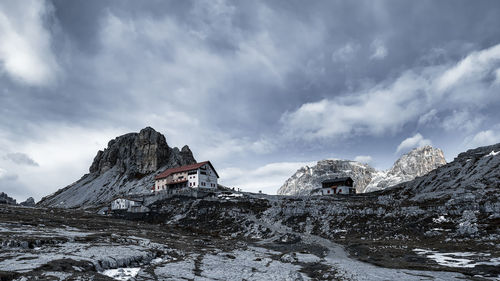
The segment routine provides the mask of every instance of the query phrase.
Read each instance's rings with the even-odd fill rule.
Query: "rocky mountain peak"
[[[442,150],[438,148],[434,148],[431,146],[427,145],[422,147],[416,148],[407,153],[403,155],[396,161],[392,167],[388,172],[388,175],[407,175],[415,177],[424,175],[430,171],[447,163],[445,159],[444,154]]]
[[[416,177],[424,175],[440,166],[446,164],[443,152],[439,149],[428,146],[416,148],[400,157],[389,170],[379,171],[368,165],[354,161],[346,160],[324,160],[318,161],[316,166],[310,167],[302,167],[280,187],[277,193],[283,195],[308,195],[311,189],[320,187],[322,181],[330,178],[350,176],[354,181],[354,186],[358,192],[368,192],[383,189],[407,181],[412,180]]]
[[[110,169],[115,167],[121,172],[130,175],[143,175],[148,174],[157,170],[161,167],[169,164],[176,166],[191,164],[196,162],[188,146],[184,146],[180,152],[177,148],[172,149],[168,146],[165,136],[150,127],[146,127],[138,133],[130,133],[117,137],[109,142],[107,148],[97,153],[89,170],[92,173],[102,174]]]
[[[360,193],[370,181],[375,170],[367,164],[363,164],[355,161],[346,160],[328,159],[328,160],[319,160],[316,165],[311,167],[306,166],[301,168],[284,183],[277,193],[281,195],[308,195],[312,189],[316,188],[321,186],[321,182],[328,179],[338,177],[344,177],[348,176],[353,178],[354,182],[354,186]]]
[[[364,190],[364,192],[369,192],[384,189],[388,187],[396,185],[400,183],[409,181],[424,175],[437,168],[446,164],[446,162],[443,151],[440,149],[428,145],[416,148],[401,156],[393,165],[389,170],[380,171],[375,174],[372,181],[368,184]]]
[[[4,192],[0,192],[0,204],[5,204],[14,205],[16,204],[16,200],[12,198],[5,193]]]
[[[23,206],[32,207],[36,206],[35,201],[33,197],[30,197],[28,198],[24,201],[20,203],[19,204]]]

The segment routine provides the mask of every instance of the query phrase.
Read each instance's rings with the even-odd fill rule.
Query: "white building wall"
[[[330,188],[322,188],[321,193],[322,191],[322,195],[326,195],[343,194],[349,194],[349,189],[351,189],[347,186],[338,186],[336,189],[336,193],[334,193],[334,189]],[[329,191],[330,193],[327,192]]]
[[[195,174],[189,175],[189,172],[184,172],[187,179],[188,180],[187,187],[194,188],[217,188],[217,177],[215,172],[208,163],[202,166],[206,170],[197,169]],[[167,190],[166,184],[167,182],[167,177],[163,179],[157,180],[155,182],[155,191]],[[205,171],[207,174],[201,174],[201,171]]]
[[[208,188],[208,189],[217,187],[217,177],[215,171],[213,171],[210,165],[207,164],[203,166],[207,169],[203,170],[199,170],[199,172],[204,171],[205,175],[200,173],[199,182],[199,187],[202,188]]]

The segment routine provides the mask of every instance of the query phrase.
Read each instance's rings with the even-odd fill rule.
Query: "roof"
[[[212,169],[215,173],[218,179],[219,177],[215,169],[212,164],[208,161],[203,161],[205,162],[200,162],[195,164],[187,165],[168,169],[161,173],[156,176],[155,179],[160,179],[165,178],[172,174],[182,172],[188,171],[195,170],[201,167],[206,164],[209,164]]]
[[[323,183],[337,183],[342,182],[342,183],[347,181],[348,180],[353,181],[351,177],[344,177],[340,178],[331,179],[327,180],[321,182]]]

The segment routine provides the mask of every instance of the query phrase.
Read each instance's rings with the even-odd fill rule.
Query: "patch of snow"
[[[102,272],[100,273],[102,274],[112,278],[116,280],[126,281],[131,279],[135,277],[138,273],[140,270],[140,268],[118,268],[116,269],[109,269]]]
[[[429,250],[421,249],[416,249],[412,250],[419,255],[423,255],[430,259],[434,260],[436,262],[440,265],[450,267],[459,267],[472,268],[478,265],[491,265],[496,266],[500,265],[500,258],[496,258],[485,260],[491,255],[486,253],[462,252],[440,253],[440,252]],[[482,259],[479,262],[478,259]]]
[[[489,157],[498,155],[500,152],[500,151],[495,152],[494,150],[492,151],[487,155],[483,156],[485,157]]]
[[[433,218],[433,222],[435,223],[439,223],[448,222],[448,218],[447,220],[443,215],[441,215],[437,218]]]

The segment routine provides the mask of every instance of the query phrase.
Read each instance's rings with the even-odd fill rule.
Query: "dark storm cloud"
[[[451,60],[464,55],[463,45],[467,43],[475,48],[488,47],[499,31],[491,26],[499,20],[494,16],[499,9],[490,4],[471,5],[467,2],[443,2],[435,3],[427,1],[410,2],[362,1],[319,1],[305,6],[301,1],[274,1],[249,3],[245,1],[208,3],[184,1],[150,1],[146,3],[131,1],[91,1],[85,2],[53,1],[54,13],[66,37],[66,42],[53,42],[64,46],[60,61],[65,73],[55,89],[41,90],[33,100],[33,94],[38,90],[28,89],[21,99],[29,103],[24,108],[34,109],[49,120],[58,116],[70,122],[103,117],[115,108],[129,110],[130,105],[126,85],[117,85],[110,81],[116,75],[135,76],[134,69],[141,71],[150,67],[141,57],[146,52],[168,63],[174,61],[170,67],[182,66],[183,62],[176,61],[175,50],[183,46],[176,46],[175,40],[165,40],[160,47],[154,42],[143,42],[137,49],[121,50],[113,55],[121,68],[109,70],[108,76],[96,76],[95,69],[105,67],[96,59],[103,48],[102,31],[109,23],[105,21],[110,14],[131,25],[143,19],[151,19],[152,24],[165,18],[172,19],[175,28],[185,33],[194,32],[203,33],[204,38],[199,40],[199,49],[203,49],[222,60],[234,60],[234,52],[241,50],[241,43],[259,33],[269,35],[269,43],[283,54],[271,54],[278,56],[294,55],[284,59],[296,62],[288,69],[283,71],[282,85],[258,77],[252,80],[252,73],[236,72],[228,77],[212,91],[214,103],[226,100],[232,104],[222,113],[234,115],[237,122],[233,129],[244,126],[248,129],[261,130],[264,123],[273,124],[283,111],[295,108],[307,101],[313,101],[347,92],[359,86],[360,79],[372,84],[382,81],[389,75],[396,75],[404,69],[420,64],[423,56],[436,48],[446,48],[446,57]],[[375,40],[381,40],[389,54],[381,61],[368,60],[373,50],[369,47]],[[352,60],[346,61],[332,59],[333,54],[348,44],[352,44],[356,49]],[[211,114],[210,118],[224,126],[231,126],[225,120]],[[270,56],[270,64],[275,65],[287,63]],[[308,33],[319,32],[315,38],[307,38]],[[146,98],[154,93],[141,92],[141,97]],[[164,93],[163,99],[171,99],[170,93]],[[452,13],[445,13],[451,6],[455,7]],[[272,104],[273,110],[261,110]],[[35,112],[29,112],[33,117],[40,118]],[[308,46],[302,43],[306,40],[312,40]],[[303,50],[293,50],[295,44]],[[138,35],[137,40],[146,40]],[[299,27],[308,32],[300,32]],[[201,71],[211,71],[206,67]],[[139,33],[145,30],[134,30]]]
[[[0,49],[0,136],[5,144],[3,154],[9,151],[24,151],[22,144],[53,139],[59,128],[84,128],[90,131],[132,131],[150,125],[166,134],[169,141],[180,145],[187,143],[203,157],[217,160],[220,167],[253,167],[273,162],[307,162],[328,157],[370,157],[383,166],[389,165],[398,146],[405,140],[418,136],[454,153],[466,145],[447,138],[443,132],[458,139],[469,138],[469,143],[494,141],[499,134],[495,125],[499,123],[498,102],[494,94],[500,75],[497,64],[481,64],[487,76],[477,75],[446,92],[446,99],[435,98],[434,84],[439,76],[476,52],[496,61],[497,53],[486,51],[500,43],[500,4],[496,1],[261,1],[73,1],[53,0],[17,7],[16,3],[0,4],[0,13],[12,21],[7,25],[0,21],[0,37],[24,39],[13,48]],[[465,91],[483,93],[473,102],[465,97]],[[28,7],[41,17],[23,17],[22,11]],[[374,99],[369,97],[381,89],[387,92]],[[376,115],[379,111],[394,112],[385,116]],[[399,91],[398,85],[412,90]],[[0,163],[7,171],[9,163]],[[44,161],[31,153],[42,165]],[[456,124],[466,124],[458,129]]]

